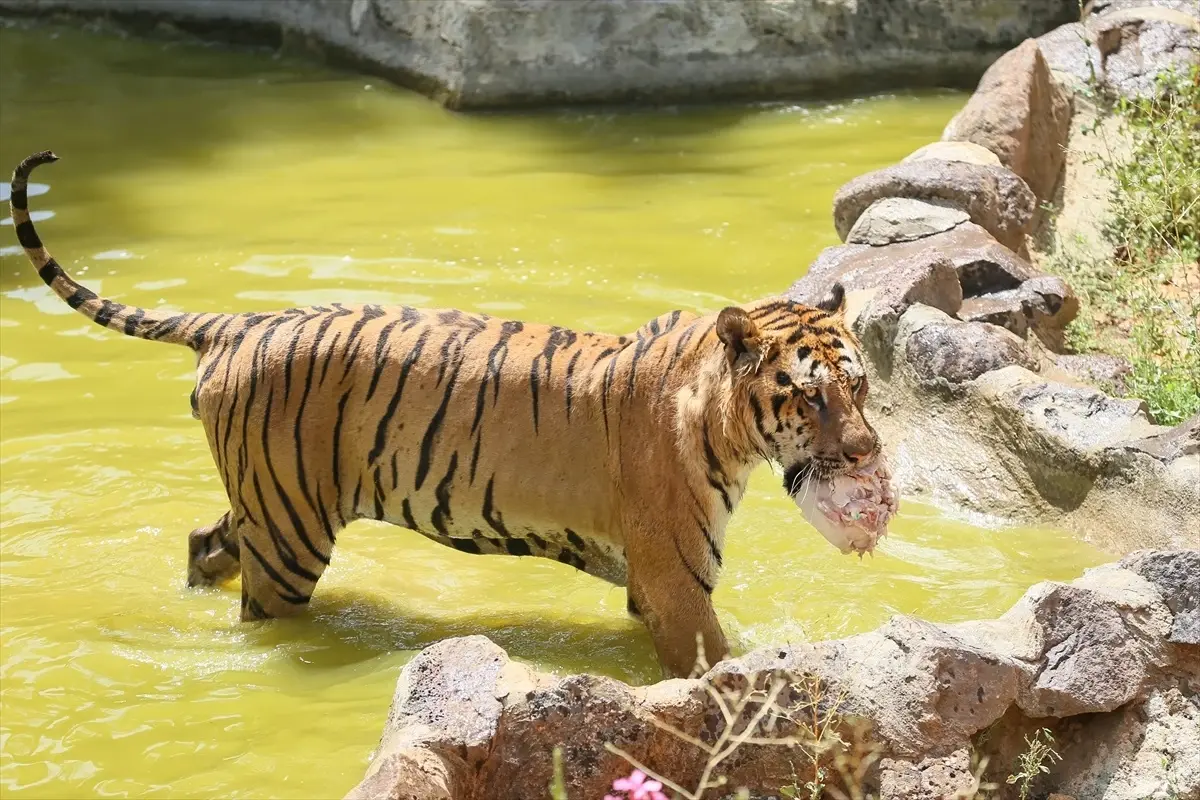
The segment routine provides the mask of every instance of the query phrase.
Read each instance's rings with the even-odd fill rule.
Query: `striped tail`
[[[14,171],[11,187],[10,208],[19,242],[43,281],[72,308],[100,325],[135,337],[188,345],[196,350],[205,345],[204,332],[226,314],[161,313],[123,304],[100,297],[70,277],[43,246],[29,213],[27,187],[30,174],[38,166],[57,161],[58,157],[50,151],[43,151],[24,159]]]

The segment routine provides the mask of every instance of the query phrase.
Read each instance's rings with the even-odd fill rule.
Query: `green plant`
[[[1077,353],[1104,348],[1127,357],[1132,366],[1125,390],[1146,401],[1151,417],[1160,424],[1177,424],[1200,411],[1200,64],[1185,72],[1167,71],[1157,76],[1155,90],[1142,98],[1116,97],[1094,77],[1089,92],[1116,118],[1127,152],[1106,139],[1105,128],[1098,124],[1085,132],[1101,139],[1102,148],[1087,158],[1110,184],[1109,211],[1102,233],[1112,248],[1112,258],[1079,255],[1086,250],[1066,242],[1048,259],[1047,268],[1068,278],[1083,301],[1080,315],[1068,330],[1067,343]]]
[[[553,751],[553,777],[549,787],[549,793],[552,800],[569,800],[566,789],[561,747],[555,747]]]
[[[1037,729],[1031,736],[1025,737],[1026,749],[1018,758],[1017,765],[1018,771],[1007,778],[1007,784],[1017,784],[1020,800],[1028,800],[1033,783],[1041,774],[1048,774],[1050,770],[1047,762],[1053,764],[1062,759],[1054,749],[1054,737],[1047,728]]]

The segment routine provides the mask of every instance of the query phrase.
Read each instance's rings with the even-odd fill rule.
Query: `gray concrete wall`
[[[946,85],[971,87],[989,62],[1018,43],[1078,17],[1077,0],[0,0],[0,14],[45,15],[61,12],[136,22],[170,21],[217,39],[272,38],[301,34],[330,56],[424,93],[453,108],[475,109],[556,104],[791,99],[889,88]]]

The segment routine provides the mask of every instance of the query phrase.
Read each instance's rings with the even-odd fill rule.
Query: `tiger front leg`
[[[710,667],[728,656],[727,642],[716,616],[708,589],[700,583],[679,557],[653,563],[653,575],[642,575],[631,563],[629,587],[629,607],[648,628],[659,660],[667,677],[689,677],[697,670],[699,654],[703,654],[705,663]]]
[[[230,511],[225,513],[218,521],[210,525],[193,530],[188,536],[188,560],[187,583],[189,587],[218,585],[232,579],[240,571],[240,550]]]

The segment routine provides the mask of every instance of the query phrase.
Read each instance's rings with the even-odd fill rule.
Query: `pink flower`
[[[619,778],[613,782],[612,788],[617,791],[627,793],[628,800],[669,800],[661,791],[662,787],[661,782],[654,780],[648,780],[646,775],[640,770],[635,770],[626,778]],[[612,795],[606,795],[604,800],[623,800]]]

